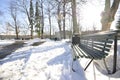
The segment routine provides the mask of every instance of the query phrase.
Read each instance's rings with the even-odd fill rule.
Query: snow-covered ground
[[[11,44],[15,42],[16,41],[10,40],[0,40],[0,46],[3,46]]]
[[[5,58],[0,60],[0,80],[104,80],[120,80],[120,73],[119,71],[111,77],[109,77],[110,75],[109,76],[101,73],[98,69],[96,69],[95,65],[91,64],[85,72],[84,72],[82,67],[84,67],[88,61],[87,59],[80,59],[73,62],[72,57],[72,51],[70,43],[64,40],[60,41],[43,40],[39,39],[34,39],[26,42],[25,43],[24,47],[20,48],[14,52],[10,55]],[[31,46],[34,42],[38,42],[41,41],[46,41],[42,44],[37,46]],[[74,72],[73,70],[72,72],[72,68],[76,71]],[[0,43],[0,44],[4,44],[2,43]],[[118,48],[120,48],[119,45]],[[102,63],[103,62],[99,63],[102,64]],[[117,76],[118,78],[115,77]],[[119,66],[118,67],[119,69]]]

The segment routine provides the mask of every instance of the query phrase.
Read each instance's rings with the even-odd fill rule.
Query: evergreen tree
[[[39,38],[40,38],[41,30],[41,28],[40,21],[41,23],[40,18],[40,13],[38,1],[36,1],[36,6],[35,19],[35,30]]]
[[[30,0],[30,10],[29,8],[30,13],[29,11],[30,17],[30,22],[31,34],[31,39],[33,39],[33,27],[34,15],[33,5],[32,0]]]

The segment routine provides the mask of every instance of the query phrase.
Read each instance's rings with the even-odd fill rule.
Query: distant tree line
[[[22,29],[23,31],[21,32],[25,33],[29,31],[30,33],[30,38],[32,39],[35,32],[39,38],[44,38],[44,34],[45,22],[46,24],[45,19],[47,19],[48,20],[49,38],[51,38],[53,26],[54,22],[51,20],[56,19],[58,28],[60,33],[63,31],[63,34],[60,34],[61,37],[63,35],[64,40],[66,37],[66,32],[65,34],[66,26],[66,22],[68,19],[72,19],[72,20],[68,22],[73,24],[69,27],[72,27],[73,34],[75,33],[79,33],[82,27],[78,21],[77,16],[77,10],[76,12],[77,5],[81,5],[81,4],[85,5],[84,3],[88,2],[87,1],[87,0],[53,0],[12,0],[10,1],[9,10],[10,14],[12,19],[13,19],[13,22],[8,22],[10,26],[14,29],[16,36],[16,38],[19,38],[19,33],[20,33]],[[114,19],[115,14],[117,11],[120,1],[120,0],[113,0],[112,6],[111,4],[111,0],[104,0],[105,2],[105,6],[104,10],[101,14],[102,20],[101,18],[102,30],[109,30],[112,22]],[[24,22],[23,24],[21,20],[20,22],[20,16],[21,14],[26,16],[24,20]]]

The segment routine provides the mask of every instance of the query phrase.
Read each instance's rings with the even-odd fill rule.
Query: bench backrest
[[[88,48],[84,50],[86,50],[87,51],[88,49],[88,52],[91,50],[95,53],[92,54],[97,53],[98,57],[94,57],[95,56],[89,58],[93,58],[93,57],[96,59],[100,59],[107,56],[110,51],[110,50],[115,39],[116,33],[114,32],[110,32],[112,33],[99,33],[91,35],[85,35],[80,38],[80,42],[79,46],[83,48]]]

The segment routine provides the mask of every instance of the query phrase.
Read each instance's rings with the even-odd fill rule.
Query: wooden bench
[[[91,59],[91,60],[85,68],[84,70],[86,70],[90,64],[93,60],[100,60],[104,58],[110,53],[110,48],[111,50],[112,45],[114,45],[114,58],[113,67],[114,67],[113,69],[113,73],[116,72],[116,66],[117,50],[117,43],[118,31],[110,31],[108,32],[101,32],[93,34],[85,35],[81,35],[80,37],[77,35],[73,36],[72,39],[72,47],[74,52],[73,59],[74,60],[78,59],[79,58],[83,58],[83,57]],[[114,41],[114,44],[113,43]]]

